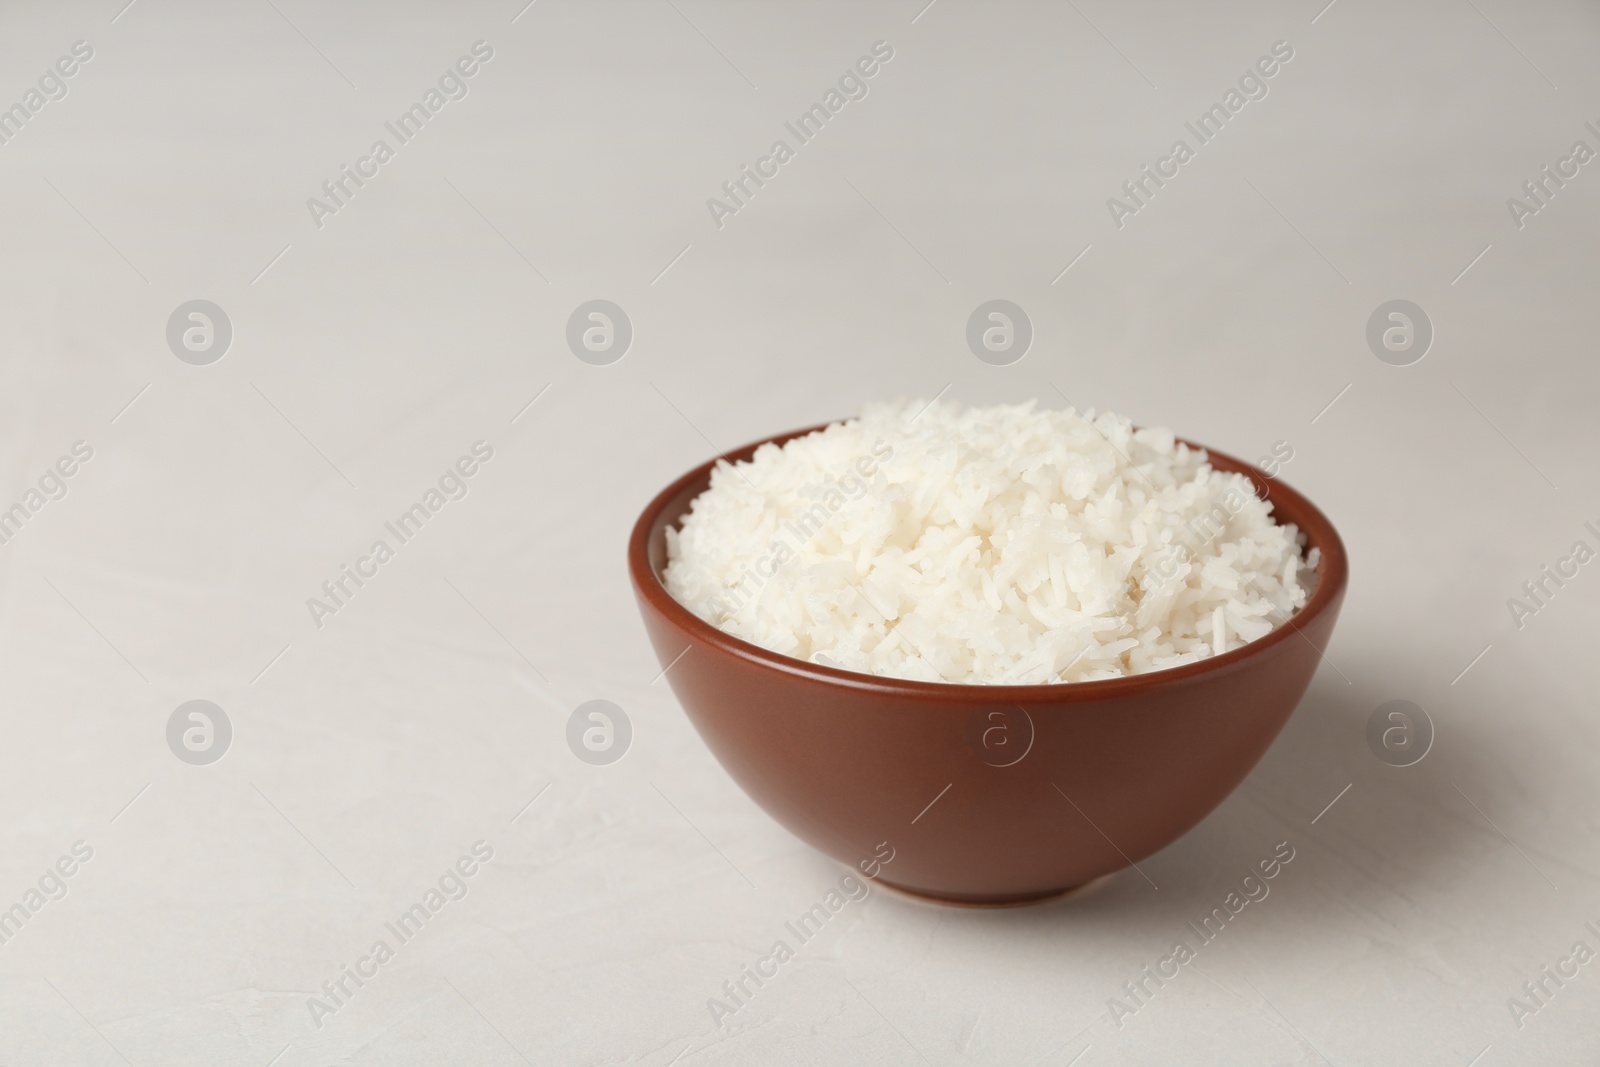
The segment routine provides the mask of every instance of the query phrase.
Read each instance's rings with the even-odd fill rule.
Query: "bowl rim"
[[[856,417],[851,417],[765,437],[719,455],[684,473],[652,498],[636,521],[628,543],[628,568],[636,594],[689,637],[756,666],[861,693],[970,703],[1020,705],[1087,703],[1239,671],[1283,642],[1299,637],[1309,643],[1325,663],[1326,655],[1301,630],[1339,604],[1348,581],[1348,557],[1342,540],[1328,517],[1307,498],[1278,478],[1269,479],[1257,468],[1233,456],[1183,438],[1174,441],[1201,451],[1214,469],[1245,474],[1277,513],[1281,504],[1307,540],[1307,550],[1321,548],[1316,585],[1304,606],[1266,635],[1219,656],[1146,673],[1101,680],[1020,685],[931,682],[862,673],[813,663],[771,650],[724,631],[704,620],[672,596],[650,562],[650,545],[656,530],[681,521],[687,510],[669,520],[663,514],[669,503],[699,479],[708,482],[716,463],[746,461],[764,444],[780,445]]]

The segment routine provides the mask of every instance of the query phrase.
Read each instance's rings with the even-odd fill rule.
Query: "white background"
[[[733,4],[703,0],[405,5],[116,0],[0,9],[0,105],[16,100],[78,39],[95,55],[0,153],[2,508],[81,438],[95,456],[0,552],[0,909],[18,901],[78,839],[95,855],[0,951],[0,1064],[411,1064],[1547,1064],[1588,1062],[1600,1045],[1600,962],[1517,1027],[1506,1001],[1600,922],[1595,630],[1600,564],[1589,564],[1519,631],[1505,602],[1600,520],[1594,422],[1598,164],[1589,165],[1519,231],[1505,201],[1600,121],[1599,14],[1589,5],[1460,0],[1134,4]],[[754,808],[697,740],[647,647],[623,569],[624,539],[651,494],[715,452],[897,395],[934,396],[1103,406],[1247,458],[1292,445],[1283,476],[1333,517],[1353,557],[1350,593],[1328,659],[1281,738],[1238,793],[1180,842],[1130,870],[1077,899],[1006,912],[934,908],[878,892],[842,913],[733,1018],[714,1027],[706,1005],[841,873]],[[319,630],[305,603],[480,438],[496,450],[469,488]],[[704,203],[880,39],[895,57],[739,214],[717,229]],[[313,1026],[308,1000],[480,838],[495,859],[335,1016]],[[1105,203],[1279,39],[1295,58],[1121,230]],[[1116,1028],[1106,1005],[1284,839],[1297,858],[1196,962]],[[305,204],[479,39],[495,56],[339,213],[316,227]],[[1422,705],[1438,733],[1424,762],[1399,770],[1375,759],[1362,734],[1373,708],[1395,698]],[[1015,366],[982,365],[962,339],[971,309],[998,296],[1026,308],[1037,339]],[[1393,368],[1367,350],[1366,318],[1393,297],[1420,303],[1438,334],[1422,362]],[[591,768],[566,748],[567,714],[595,697],[626,708],[636,736],[621,762]],[[593,368],[566,349],[566,318],[592,297],[625,307],[636,335],[622,362]],[[235,737],[220,763],[189,767],[166,747],[168,715],[196,697],[225,708]],[[166,347],[167,316],[195,297],[225,308],[235,339],[219,363],[190,367]]]

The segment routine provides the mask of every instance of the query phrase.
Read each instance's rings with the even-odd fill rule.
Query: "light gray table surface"
[[[1507,603],[1597,527],[1597,162],[1531,201],[1522,186],[1600,142],[1600,13],[1592,5],[1481,0],[981,4],[963,0],[771,5],[682,0],[421,5],[97,0],[0,8],[0,106],[21,103],[0,146],[0,507],[27,512],[0,551],[0,906],[28,914],[0,948],[0,1065],[667,1064],[1581,1064],[1600,1051],[1600,962],[1532,1000],[1522,986],[1600,938],[1596,693],[1600,563],[1589,563],[1520,620]],[[1278,741],[1240,789],[1187,836],[1081,898],[1004,912],[935,908],[876,891],[848,908],[733,1017],[714,1022],[706,1003],[834,884],[841,869],[788,834],[745,797],[695,735],[646,643],[622,562],[631,521],[660,486],[721,450],[890,396],[1102,406],[1247,458],[1292,447],[1282,475],[1334,518],[1352,553],[1350,594],[1325,664]],[[1109,1004],[1281,840],[1296,851],[1269,893],[1130,1015]],[[480,440],[494,457],[335,614],[315,620],[306,604]],[[1108,204],[1281,40],[1294,56],[1120,226]],[[331,1015],[307,1006],[478,841],[493,859]],[[992,367],[967,350],[967,317],[994,297],[1023,307],[1035,336],[1020,362]],[[567,748],[567,716],[593,698],[623,707],[635,734],[620,762],[590,767]],[[1395,699],[1423,708],[1436,737],[1420,764],[1388,766],[1364,740],[1372,711]],[[634,334],[621,361],[591,366],[567,348],[567,319],[592,298],[620,305]],[[1421,361],[1392,366],[1368,348],[1368,317],[1395,298],[1421,307],[1435,335]],[[213,301],[232,326],[226,353],[204,366],[180,360],[166,340],[169,317],[190,300]],[[219,761],[186,764],[166,741],[174,709],[197,698],[223,708],[233,733]],[[786,130],[880,40],[894,54],[804,145]],[[405,144],[387,130],[479,41],[485,60]],[[794,153],[735,213],[716,219],[707,201],[784,138]],[[346,165],[370,172],[337,206],[321,191]],[[45,473],[78,442],[93,455],[59,483]],[[394,157],[362,165],[380,138]]]

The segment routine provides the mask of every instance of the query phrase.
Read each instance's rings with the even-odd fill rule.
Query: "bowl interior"
[[[825,428],[825,423],[751,443],[697,467],[663,490],[642,513],[630,544],[630,565],[639,592],[695,637],[737,655],[786,672],[827,679],[842,685],[873,690],[946,696],[955,689],[970,697],[979,692],[998,704],[1036,700],[1094,700],[1200,674],[1236,669],[1248,659],[1280,641],[1297,639],[1299,627],[1339,602],[1348,575],[1345,547],[1329,519],[1305,497],[1279,479],[1269,478],[1259,468],[1220,451],[1179,438],[1180,442],[1205,452],[1214,469],[1246,475],[1255,487],[1256,494],[1272,504],[1274,518],[1280,525],[1294,524],[1305,538],[1304,552],[1320,549],[1306,605],[1268,634],[1231,651],[1195,663],[1127,677],[1094,681],[1037,685],[983,685],[914,681],[842,670],[800,660],[758,646],[712,626],[677,601],[666,589],[664,574],[667,563],[666,529],[680,527],[694,499],[708,488],[715,463],[746,460],[765,443],[782,444]]]

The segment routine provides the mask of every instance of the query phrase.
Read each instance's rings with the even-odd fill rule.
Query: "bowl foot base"
[[[1021,907],[1052,901],[1075,898],[1089,894],[1109,881],[1112,876],[1108,874],[1093,879],[1080,885],[1033,894],[972,899],[944,896],[897,885],[880,878],[875,880],[876,884],[891,891],[896,895],[917,902],[936,905],[986,909]]]

